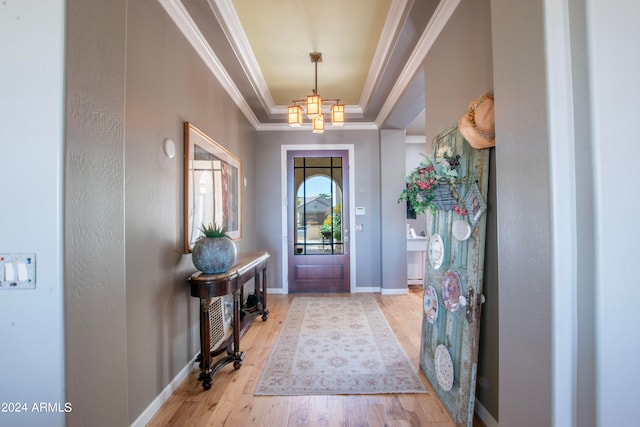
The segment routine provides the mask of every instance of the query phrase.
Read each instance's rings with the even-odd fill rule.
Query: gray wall
[[[462,1],[433,45],[424,61],[426,132],[427,154],[432,154],[432,141],[437,134],[457,123],[459,119],[467,110],[469,102],[484,93],[492,91],[493,87],[490,7],[488,0]]]
[[[65,320],[66,388],[67,399],[74,404],[74,411],[67,414],[67,425],[78,426],[96,422],[101,425],[125,425],[130,421],[128,415],[126,286],[125,271],[125,199],[124,195],[125,99],[126,0],[109,2],[103,1],[67,1],[66,163],[65,208]]]
[[[402,190],[405,176],[405,132],[398,130],[381,130],[380,135],[380,166],[381,179],[380,192],[382,233],[381,237],[382,269],[382,294],[399,293],[407,292],[407,256],[406,225],[406,203],[397,203],[399,195]]]
[[[355,169],[355,182],[351,194],[355,199],[355,206],[365,207],[367,215],[356,217],[357,222],[363,224],[363,232],[357,232],[352,228],[351,237],[356,239],[356,286],[360,288],[381,287],[380,222],[380,151],[378,131],[364,131],[328,130],[321,134],[313,134],[308,130],[300,131],[272,131],[259,133],[256,150],[256,179],[247,186],[255,186],[255,206],[260,207],[256,213],[256,235],[258,248],[269,251],[271,256],[268,280],[270,288],[282,289],[282,246],[281,201],[284,196],[281,190],[281,146],[286,145],[308,145],[319,144],[318,148],[328,144],[353,144],[355,159],[350,163]]]
[[[253,129],[156,0],[121,2],[96,1],[69,2],[68,8],[67,159],[68,163],[66,237],[66,305],[67,399],[74,402],[74,411],[68,415],[68,426],[130,425],[198,352],[198,302],[190,297],[186,277],[195,270],[188,255],[183,255],[183,121],[190,121],[242,160],[243,174],[250,182],[255,180]],[[250,189],[243,192],[243,239],[238,242],[238,251],[255,249],[254,195]],[[172,160],[163,155],[163,139],[174,139],[178,152]]]
[[[456,124],[461,116],[467,112],[469,102],[484,93],[493,92],[493,86],[491,32],[491,21],[489,0],[463,1],[458,7],[427,55],[424,62],[426,128],[427,154],[431,154],[433,138],[440,132]],[[494,197],[488,200],[484,291],[487,301],[483,308],[482,320],[483,324],[480,345],[477,397],[479,402],[486,408],[494,419],[498,421],[498,331],[496,327],[498,322],[497,279],[498,258],[495,235],[496,207],[495,194],[495,181],[490,178],[490,194]],[[490,175],[494,175],[501,165],[492,163]],[[486,328],[487,324],[494,328]]]
[[[549,151],[548,147],[543,9],[543,1],[492,0],[492,19],[496,108],[496,146],[498,214],[498,248],[500,263],[499,275],[500,383],[499,389],[500,421],[504,425],[520,425],[526,420],[527,425],[552,425],[551,302],[551,240]]]

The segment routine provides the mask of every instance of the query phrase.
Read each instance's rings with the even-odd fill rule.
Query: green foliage
[[[323,236],[327,236],[328,238],[332,232],[332,227],[331,222],[330,220],[328,224],[326,220],[325,219],[325,223],[321,226],[320,227],[320,231]],[[327,218],[329,219],[332,217],[328,216]]]
[[[320,228],[320,232],[324,235],[329,235],[333,232],[334,239],[341,242],[342,236],[342,229],[341,225],[342,221],[341,204],[337,204],[333,209],[333,214],[326,217],[323,224]]]
[[[217,225],[211,223],[205,227],[204,223],[199,230],[204,234],[199,238],[219,238],[223,237],[230,238],[225,227],[217,227]]]
[[[399,198],[398,203],[408,201],[417,214],[424,213],[428,208],[432,213],[436,210],[432,203],[434,196],[433,191],[439,185],[449,185],[450,189],[455,190],[455,185],[459,180],[457,169],[459,165],[459,160],[460,156],[446,155],[442,158],[425,157],[420,164],[405,179],[406,185]],[[457,193],[453,193],[454,197],[460,201]]]

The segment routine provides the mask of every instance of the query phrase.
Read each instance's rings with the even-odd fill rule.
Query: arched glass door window
[[[342,209],[343,198],[342,185],[342,157],[337,157],[294,158],[294,178],[296,193],[296,199],[293,207],[295,232],[294,255],[305,255],[340,254],[344,252],[342,226],[343,222]]]

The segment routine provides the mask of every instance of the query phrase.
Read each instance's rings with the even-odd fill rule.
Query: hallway
[[[253,391],[295,295],[269,295],[268,306],[271,313],[266,323],[257,318],[241,339],[241,348],[246,354],[242,367],[235,372],[230,364],[216,375],[211,391],[204,392],[197,379],[199,371],[196,366],[193,371],[150,423],[151,427],[170,426],[311,426],[455,426],[451,419],[422,374],[420,376],[427,386],[430,394],[315,396],[254,396]],[[422,293],[420,287],[412,287],[408,295],[386,296],[376,295],[377,300],[396,336],[418,371],[422,312]],[[330,294],[347,298],[359,298],[359,294]]]

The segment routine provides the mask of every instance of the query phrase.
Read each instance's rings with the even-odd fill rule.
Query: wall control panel
[[[13,254],[0,253],[0,290],[25,289],[36,289],[36,275],[35,254],[32,253],[22,254],[11,253]]]

